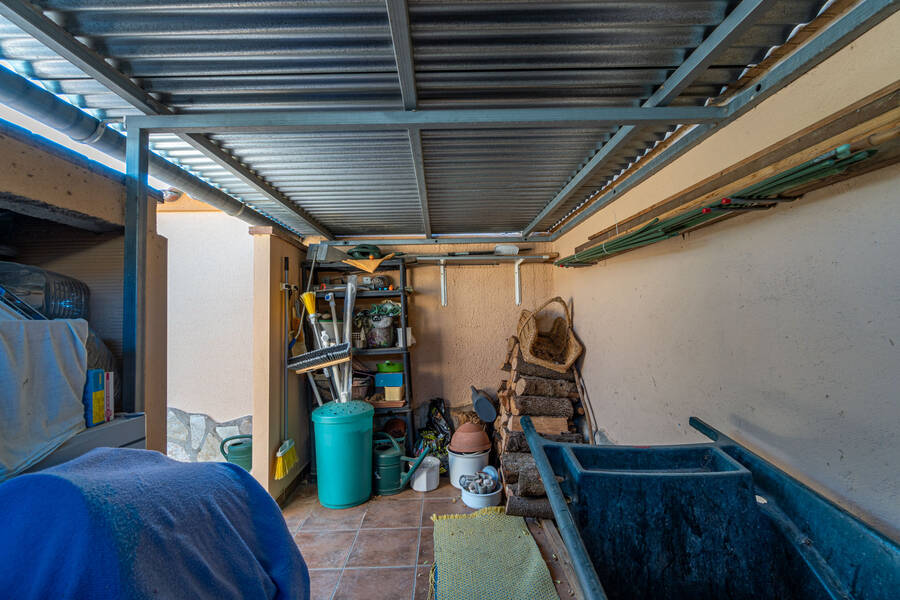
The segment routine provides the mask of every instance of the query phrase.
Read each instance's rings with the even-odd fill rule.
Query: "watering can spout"
[[[408,471],[402,475],[401,479],[401,483],[400,487],[403,488],[406,486],[409,480],[416,470],[420,465],[424,459],[430,452],[430,448],[426,447],[422,453],[422,454],[417,457],[414,462],[410,467]],[[413,460],[406,457],[403,457],[407,460]]]

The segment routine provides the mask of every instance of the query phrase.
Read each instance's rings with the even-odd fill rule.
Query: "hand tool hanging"
[[[298,459],[295,445],[293,440],[289,438],[288,417],[288,365],[291,342],[290,329],[290,310],[291,304],[290,299],[293,288],[289,281],[289,258],[284,256],[283,261],[284,274],[281,286],[283,297],[283,351],[282,388],[283,412],[282,416],[283,434],[283,441],[276,453],[274,479],[283,479],[297,463]]]

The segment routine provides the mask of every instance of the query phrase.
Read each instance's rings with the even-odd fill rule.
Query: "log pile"
[[[500,459],[501,471],[505,489],[507,514],[539,518],[554,518],[541,479],[521,425],[521,417],[528,415],[537,432],[546,438],[555,441],[574,443],[584,443],[583,436],[577,432],[572,419],[583,410],[578,405],[579,396],[574,373],[570,370],[563,374],[526,361],[519,349],[517,338],[511,337],[508,342],[506,359],[500,369],[509,373],[501,385],[498,393],[500,406],[495,424],[495,448]]]

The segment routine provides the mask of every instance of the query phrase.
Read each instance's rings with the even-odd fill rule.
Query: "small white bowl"
[[[465,489],[461,489],[463,502],[470,508],[477,509],[493,506],[497,506],[500,502],[502,487],[498,486],[498,489],[494,492],[487,494],[481,494],[473,493]]]

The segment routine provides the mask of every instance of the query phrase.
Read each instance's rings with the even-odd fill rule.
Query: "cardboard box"
[[[83,395],[83,399],[85,419],[85,426],[92,427],[105,422],[105,395],[104,391],[105,381],[105,375],[103,369],[91,369],[87,371],[87,379]]]

